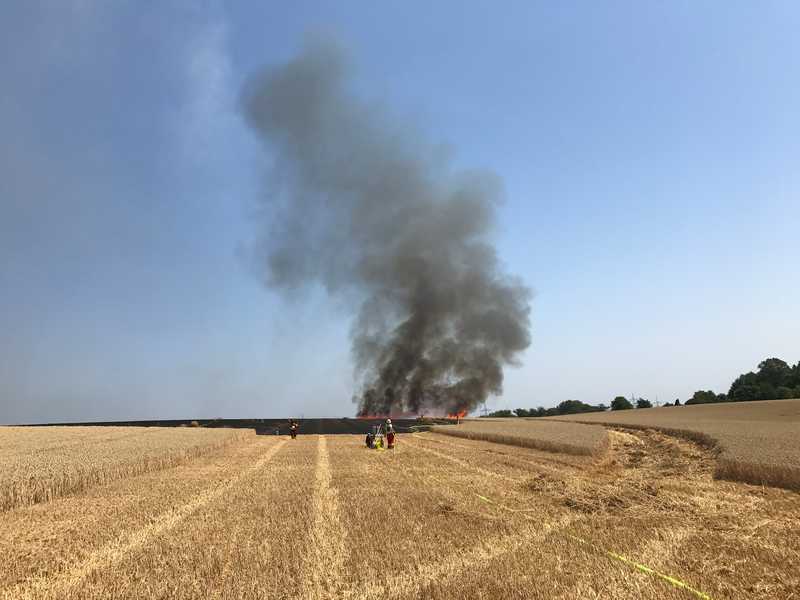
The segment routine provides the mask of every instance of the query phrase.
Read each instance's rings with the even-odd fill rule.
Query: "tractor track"
[[[121,562],[130,554],[148,545],[155,538],[165,534],[203,507],[218,500],[249,476],[263,468],[285,444],[285,439],[272,444],[258,460],[235,475],[220,483],[204,490],[182,505],[160,514],[152,519],[151,523],[139,529],[127,532],[116,539],[92,552],[86,559],[53,576],[46,574],[26,581],[2,592],[2,598],[10,600],[21,600],[45,598],[63,598],[74,594],[85,579],[95,572],[108,569]]]
[[[347,553],[346,532],[341,523],[339,502],[337,490],[331,485],[332,479],[331,464],[325,435],[318,436],[314,493],[312,502],[313,520],[309,543],[309,562],[307,569],[309,576],[304,583],[303,598],[310,599],[333,598],[344,597],[342,593],[344,585],[343,572]]]

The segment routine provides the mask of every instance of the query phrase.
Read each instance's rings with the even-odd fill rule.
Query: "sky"
[[[505,268],[533,288],[531,346],[505,376],[505,393],[488,401],[488,408],[552,406],[568,398],[607,404],[619,393],[663,401],[689,397],[697,388],[725,392],[734,378],[772,355],[795,364],[800,358],[799,278],[800,235],[800,5],[794,2],[292,2],[33,2],[0,4],[0,423],[166,418],[352,416],[354,385],[349,333],[355,308],[346,299],[330,297],[320,288],[290,299],[266,287],[250,252],[264,225],[258,217],[259,202],[270,189],[269,156],[243,118],[241,89],[257,70],[292,59],[311,35],[335,38],[351,55],[358,94],[445,149],[456,167],[492,169],[505,186],[494,239]]]

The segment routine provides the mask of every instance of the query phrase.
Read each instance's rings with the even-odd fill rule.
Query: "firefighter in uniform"
[[[395,441],[395,432],[392,424],[391,419],[387,419],[385,424],[387,447],[389,449],[393,449]]]

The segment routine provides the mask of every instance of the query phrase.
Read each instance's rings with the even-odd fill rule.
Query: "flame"
[[[356,418],[364,420],[389,419],[403,419],[412,420],[426,417],[433,418],[443,418],[455,420],[459,420],[463,418],[468,414],[468,410],[462,410],[456,412],[446,413],[442,411],[427,411],[423,413],[405,412],[394,412],[387,414],[379,414],[357,415]]]
[[[355,418],[368,420],[381,419],[415,419],[421,416],[417,413],[407,412],[395,412],[397,413],[383,414],[379,414],[359,415]]]

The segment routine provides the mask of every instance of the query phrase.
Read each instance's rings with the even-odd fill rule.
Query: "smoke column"
[[[503,365],[515,364],[519,353],[529,345],[530,291],[518,280],[503,272],[491,240],[496,205],[503,190],[497,175],[486,171],[453,172],[440,148],[424,141],[392,120],[382,107],[361,100],[351,91],[351,72],[345,53],[334,43],[316,41],[307,45],[302,53],[286,64],[260,72],[246,84],[242,101],[247,119],[266,146],[273,163],[264,202],[265,223],[257,248],[267,286],[298,294],[308,284],[321,283],[330,294],[354,300],[356,314],[352,328],[352,353],[360,388],[356,399],[361,415],[431,412],[454,413],[471,410],[492,394],[502,394]]]

